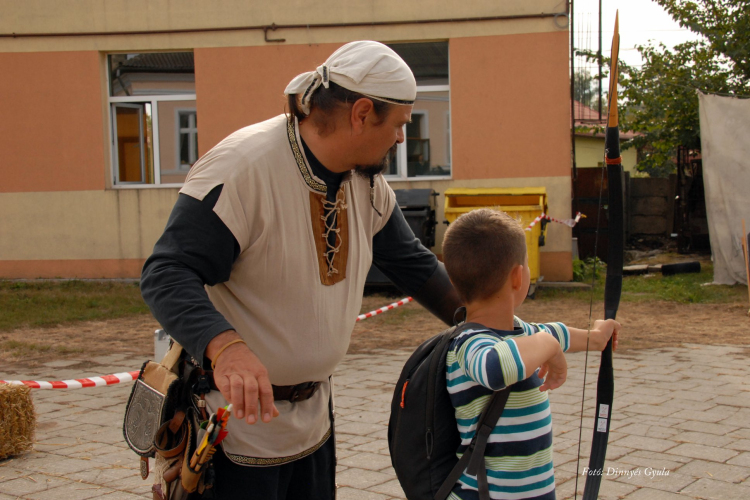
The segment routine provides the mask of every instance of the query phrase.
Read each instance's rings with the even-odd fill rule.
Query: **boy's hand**
[[[611,319],[607,320],[596,320],[594,323],[594,328],[591,332],[592,339],[596,340],[591,350],[597,350],[602,351],[606,346],[611,336],[612,339],[613,349],[614,352],[618,345],[619,330],[621,329],[621,324],[614,320]]]
[[[541,365],[538,375],[539,377],[544,379],[544,383],[539,388],[540,391],[545,391],[558,388],[565,382],[567,375],[567,363],[564,355],[562,349],[558,348],[557,353],[545,363]]]

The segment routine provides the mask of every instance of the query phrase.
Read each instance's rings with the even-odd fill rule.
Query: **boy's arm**
[[[535,323],[527,323],[515,316],[516,322],[524,331],[528,335],[532,335],[537,332],[542,331],[546,331],[555,337],[559,342],[564,352],[580,352],[586,350],[587,344],[588,330],[580,329],[569,327],[559,322],[539,324]],[[592,351],[602,351],[611,337],[613,337],[613,348],[616,349],[618,342],[618,336],[621,325],[617,322],[613,320],[596,320],[591,331],[591,336],[588,342],[588,349]]]
[[[547,375],[547,379],[540,390],[554,389],[564,383],[567,372],[567,365],[560,344],[556,338],[546,332],[539,332],[538,334],[499,341],[488,335],[477,334],[465,341],[458,350],[457,359],[460,366],[470,379],[489,389],[497,391],[527,378],[538,368],[542,368],[540,376]]]
[[[570,335],[570,347],[568,352],[578,352],[585,351],[587,347],[587,337],[588,339],[588,350],[593,351],[602,351],[606,346],[611,337],[613,340],[613,350],[617,349],[619,331],[621,327],[620,323],[614,320],[596,320],[589,336],[589,331],[575,328],[568,328]]]
[[[516,316],[514,316],[515,323],[521,327],[526,335],[532,335],[538,332],[546,332],[552,335],[559,343],[563,351],[564,352],[568,352],[571,346],[571,337],[569,329],[565,324],[558,322],[540,324],[534,323],[527,323]]]

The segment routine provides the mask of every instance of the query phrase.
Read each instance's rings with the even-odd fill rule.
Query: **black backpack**
[[[408,500],[445,500],[468,465],[468,474],[477,475],[480,499],[490,499],[486,473],[484,455],[487,440],[502,412],[509,394],[508,388],[495,392],[480,418],[479,430],[459,462],[456,452],[461,442],[453,408],[446,385],[446,358],[450,342],[468,328],[481,326],[476,324],[465,323],[448,329],[420,345],[406,362],[397,383],[392,401],[388,432],[388,441],[392,465]]]

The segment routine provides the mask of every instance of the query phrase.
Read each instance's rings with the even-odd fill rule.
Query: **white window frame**
[[[161,183],[161,169],[159,135],[159,114],[158,103],[166,101],[196,101],[196,93],[191,94],[158,95],[144,96],[112,96],[108,98],[109,105],[108,109],[110,126],[110,143],[111,163],[113,171],[113,189],[141,189],[182,187],[184,183]],[[114,106],[118,103],[133,103],[142,104],[147,103],[151,104],[151,125],[153,136],[153,166],[154,184],[132,182],[124,183],[118,183],[119,174],[116,143],[117,138],[114,117]],[[146,164],[142,159],[142,170]],[[142,130],[141,140],[145,137]],[[142,153],[147,154],[142,147]],[[165,169],[165,173],[170,170]],[[141,178],[145,178],[145,173]]]
[[[383,176],[388,181],[414,181],[451,180],[453,176],[453,165],[451,156],[448,157],[451,167],[451,173],[448,175],[437,175],[408,177],[406,147],[406,125],[403,129],[405,141],[397,146],[396,161],[397,173]],[[449,109],[447,113],[451,113],[452,101],[450,97],[450,85],[425,85],[417,87],[417,93],[442,92],[449,92]],[[415,110],[414,113],[425,114],[422,127],[429,131],[427,122],[428,114],[427,110]],[[449,130],[450,137],[449,138],[450,150],[452,156],[452,136]]]
[[[197,108],[176,108],[175,111],[176,137],[175,144],[176,156],[175,173],[181,173],[188,172],[192,164],[186,168],[181,164],[180,157],[181,152],[180,147],[180,139],[182,134],[187,134],[189,143],[188,146],[188,154],[190,155],[193,150],[193,141],[197,142],[197,135],[198,131],[197,126]],[[184,128],[180,126],[180,114],[189,114],[195,116],[195,126]],[[197,154],[193,164],[198,160]]]

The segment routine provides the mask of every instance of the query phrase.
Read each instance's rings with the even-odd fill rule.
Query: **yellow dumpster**
[[[445,216],[449,224],[454,221],[462,214],[480,208],[489,208],[503,211],[520,221],[523,227],[527,228],[535,219],[543,213],[547,214],[547,202],[546,187],[527,187],[525,188],[453,188],[445,190]],[[526,234],[526,241],[529,260],[530,275],[532,284],[529,293],[533,295],[539,277],[539,247],[544,244],[544,239],[546,235],[546,221],[538,221]]]

